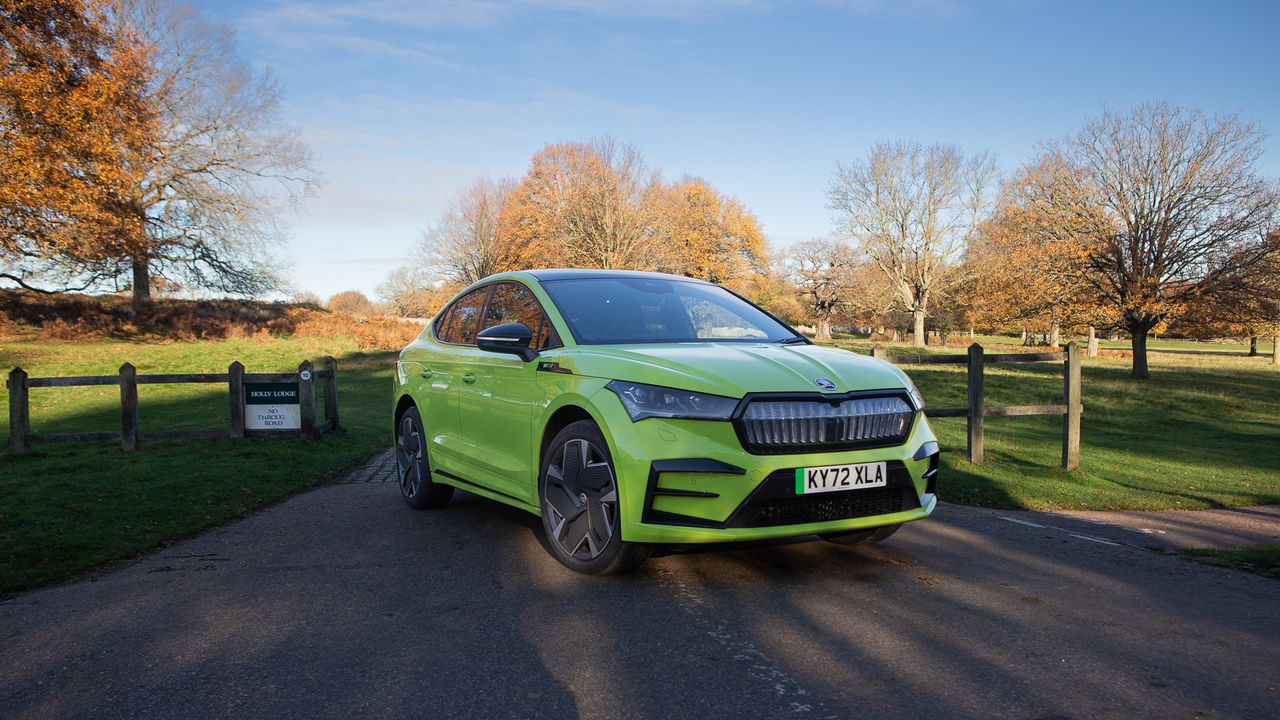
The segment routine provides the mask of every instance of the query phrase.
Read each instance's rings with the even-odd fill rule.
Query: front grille
[[[911,427],[914,411],[902,395],[872,397],[815,397],[811,399],[751,399],[737,421],[740,436],[746,449],[754,453],[803,452],[817,450],[838,450],[896,445],[905,441]]]
[[[769,527],[802,524],[873,516],[901,512],[919,507],[917,495],[912,487],[881,487],[838,492],[755,500],[750,500],[742,505],[731,521],[732,527]]]

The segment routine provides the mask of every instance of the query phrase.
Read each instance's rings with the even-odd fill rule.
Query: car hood
[[[889,363],[848,351],[813,345],[791,345],[709,342],[669,344],[601,346],[580,346],[564,353],[573,372],[604,378],[624,380],[734,397],[753,392],[823,392],[840,393],[852,391],[903,388],[906,382],[902,372]],[[814,382],[824,378],[835,384],[835,389],[823,390]]]

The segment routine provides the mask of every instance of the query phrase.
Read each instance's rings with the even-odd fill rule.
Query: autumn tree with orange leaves
[[[1062,328],[1109,326],[1116,322],[1115,314],[1098,302],[1096,295],[1086,278],[1088,259],[1102,237],[1112,230],[1107,220],[1079,190],[1078,171],[1068,166],[1059,156],[1048,154],[1025,166],[1005,182],[995,213],[982,223],[965,256],[964,269],[972,278],[971,291],[979,301],[972,303],[977,321],[991,325],[1039,326],[1045,331],[1050,346],[1057,347]]]
[[[527,173],[518,182],[481,180],[468,184],[453,198],[442,217],[427,230],[419,256],[422,263],[435,268],[445,280],[465,285],[497,272],[535,267],[572,267],[661,271],[714,281],[746,293],[774,294],[779,284],[769,274],[769,250],[757,219],[742,204],[697,177],[666,184],[635,147],[608,138],[587,143],[560,143],[546,146],[532,157]]]
[[[279,85],[237,57],[233,31],[172,0],[30,0],[0,4],[0,212],[0,278],[30,289],[131,288],[135,312],[147,308],[153,286],[188,285],[236,294],[257,294],[279,285],[270,250],[282,239],[277,222],[281,203],[301,198],[314,184],[309,155],[294,131],[279,121]]]
[[[151,77],[149,48],[128,28],[112,31],[119,7],[86,0],[0,1],[0,157],[0,278],[30,290],[86,289],[113,277],[120,252],[143,236],[145,219],[127,211],[129,197],[139,178],[130,159],[144,153],[157,119],[145,91]]]

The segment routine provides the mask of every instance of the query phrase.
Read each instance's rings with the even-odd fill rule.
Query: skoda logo
[[[827,391],[837,390],[836,384],[830,380],[825,378],[818,378],[814,380],[816,386],[822,390]]]

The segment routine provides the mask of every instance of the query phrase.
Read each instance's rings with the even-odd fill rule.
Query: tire
[[[434,482],[431,478],[430,465],[425,442],[425,434],[419,412],[416,407],[411,407],[402,415],[398,424],[395,450],[398,482],[403,500],[411,507],[418,510],[444,507],[452,496],[454,487]]]
[[[647,545],[622,541],[619,522],[621,516],[616,476],[606,441],[594,422],[585,420],[572,423],[556,434],[544,456],[539,476],[539,495],[542,512],[542,523],[548,550],[562,564],[579,573],[594,575],[622,574],[633,570],[651,554]]]
[[[886,539],[902,527],[902,523],[891,525],[873,529],[820,535],[821,538],[830,542],[846,545],[853,545],[874,544]]]

